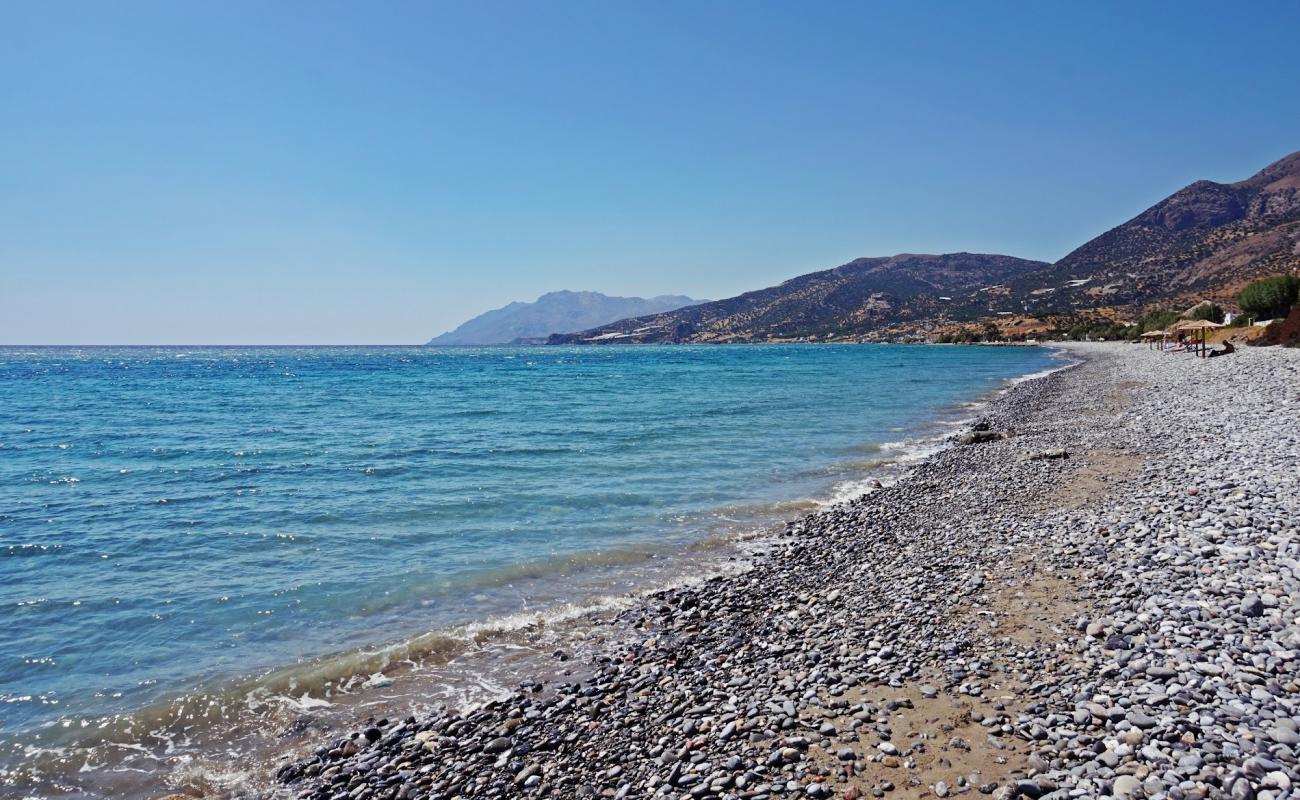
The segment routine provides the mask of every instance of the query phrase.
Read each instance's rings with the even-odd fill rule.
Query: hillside
[[[1227,301],[1242,284],[1260,276],[1292,272],[1300,267],[1300,155],[1297,151],[1244,180],[1229,185],[1202,180],[1189,185],[1126,222],[1085,243],[1048,268],[1022,276],[1007,287],[1021,311],[1062,312],[1105,306],[1145,306],[1158,303],[1176,307],[1206,296]]]
[[[858,259],[837,268],[796,277],[777,286],[671,312],[641,316],[550,337],[552,343],[731,342],[923,337],[946,325],[973,328],[993,322],[1004,335],[1062,330],[1089,318],[1135,318],[1149,307],[1183,308],[1208,297],[1231,307],[1237,289],[1260,276],[1300,272],[1300,155],[1297,151],[1246,179],[1229,185],[1203,180],[1189,185],[1131,219],[1085,243],[1054,264],[979,254],[915,255]]]
[[[838,267],[793,278],[780,285],[674,311],[642,316],[550,338],[550,343],[742,342],[852,338],[890,324],[924,321],[941,313],[953,297],[977,292],[981,287],[1002,283],[1046,264],[1000,255],[959,253],[940,255],[903,254],[890,257],[858,259]]]
[[[556,291],[543,295],[533,302],[513,302],[501,308],[489,311],[471,319],[451,331],[433,338],[427,344],[438,346],[462,346],[504,344],[525,340],[541,340],[554,332],[577,330],[605,324],[623,318],[669,311],[700,302],[685,296],[667,295],[650,298],[608,296],[597,292]]]

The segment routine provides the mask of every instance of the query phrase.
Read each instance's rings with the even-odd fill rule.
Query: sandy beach
[[[282,796],[312,798],[626,797],[703,798],[939,797],[981,793],[998,797],[1286,798],[1296,781],[1300,638],[1294,602],[1300,558],[1300,352],[1273,348],[1204,360],[1127,345],[1070,346],[1077,366],[1013,386],[984,408],[977,423],[893,485],[790,524],[780,544],[745,572],[649,596],[644,604],[604,622],[626,646],[610,647],[560,681],[524,685],[509,698],[466,713],[451,711],[429,717],[360,721],[351,735],[320,742],[314,758],[286,761],[277,773]]]

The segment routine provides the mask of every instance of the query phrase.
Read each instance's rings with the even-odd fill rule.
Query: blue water
[[[780,501],[826,498],[880,458],[880,445],[916,434],[929,422],[1017,376],[1049,367],[1051,353],[1035,348],[777,345],[773,346],[434,349],[422,348],[0,348],[0,767],[13,768],[39,744],[67,746],[73,731],[84,740],[104,719],[299,662],[565,599],[593,573],[614,573],[648,559],[787,511]]]

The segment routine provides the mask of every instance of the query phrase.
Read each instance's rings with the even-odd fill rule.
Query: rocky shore
[[[1300,351],[1254,350],[1207,361],[1119,344],[1077,347],[1082,364],[1014,387],[993,401],[966,440],[920,464],[896,484],[791,524],[775,548],[745,573],[649,596],[643,605],[605,622],[624,643],[573,669],[570,682],[527,685],[503,700],[464,714],[449,711],[427,718],[372,720],[278,770],[279,796],[309,798],[731,798],[992,797],[1283,798],[1299,796],[1300,629],[1295,602],[1300,562]]]

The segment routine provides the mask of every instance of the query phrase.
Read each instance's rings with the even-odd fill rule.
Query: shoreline
[[[870,445],[880,457],[847,480],[841,476],[827,483],[815,497],[771,502],[772,508],[744,524],[745,533],[714,534],[670,551],[658,552],[648,558],[668,567],[655,577],[619,592],[571,598],[536,611],[524,611],[504,617],[489,617],[452,629],[432,631],[414,639],[451,636],[464,645],[453,653],[447,662],[434,664],[389,663],[384,666],[381,687],[393,680],[413,679],[428,686],[430,668],[470,677],[480,690],[495,686],[499,698],[461,695],[457,703],[443,695],[438,700],[439,710],[464,711],[492,704],[512,692],[500,682],[493,644],[520,651],[523,668],[502,670],[518,677],[569,681],[593,669],[590,662],[621,640],[616,629],[621,616],[668,592],[689,591],[714,580],[734,578],[751,570],[753,559],[762,558],[779,545],[793,509],[802,519],[890,486],[939,452],[953,446],[957,430],[971,421],[972,416],[1024,381],[1049,375],[1081,363],[1062,352],[1060,364],[1005,380],[968,401],[945,408],[906,431],[906,438]],[[303,716],[288,725],[286,732],[324,734],[312,729],[311,706],[302,707]],[[378,704],[372,697],[339,698],[355,710]],[[411,641],[403,639],[373,650],[402,649]],[[564,653],[558,662],[540,663],[553,654]],[[485,682],[479,683],[479,670],[489,674]],[[242,797],[249,787],[240,786],[235,794]],[[704,563],[690,563],[703,553]]]
[[[282,736],[303,734],[323,736],[338,718],[316,719],[314,713],[331,706],[358,711],[370,706],[402,706],[366,695],[364,690],[384,688],[394,681],[414,680],[425,689],[445,687],[430,676],[456,675],[474,685],[474,692],[456,697],[436,691],[439,710],[464,711],[488,705],[511,693],[500,681],[507,674],[544,676],[550,681],[575,677],[592,669],[590,662],[620,639],[616,630],[621,614],[641,608],[654,598],[749,572],[754,558],[761,558],[780,545],[785,529],[805,518],[860,499],[902,480],[915,468],[956,445],[959,430],[974,421],[984,410],[1021,384],[1078,366],[1082,361],[1062,348],[1057,349],[1058,364],[1007,379],[972,399],[944,409],[911,429],[904,438],[872,445],[881,458],[850,479],[836,479],[826,485],[820,497],[777,502],[782,512],[768,511],[766,523],[744,535],[718,534],[689,544],[679,552],[661,552],[649,557],[668,567],[664,574],[625,591],[572,598],[536,611],[524,611],[504,617],[489,617],[453,628],[437,630],[358,651],[326,657],[319,662],[362,659],[379,665],[380,672],[368,676],[357,674],[329,704],[305,696],[299,707],[287,691],[261,691],[266,676],[253,680],[265,701],[277,701],[300,712],[296,720],[289,721]],[[391,657],[428,638],[447,648],[445,658],[430,662]],[[213,786],[209,796],[255,796],[261,782],[237,780],[233,784]],[[520,667],[498,665],[498,646],[524,653]],[[211,783],[210,764],[191,777],[188,788]],[[541,662],[557,645],[563,656],[558,664]],[[703,552],[708,554],[703,564],[687,563]],[[288,673],[302,670],[299,664],[281,671]],[[799,510],[799,518],[789,519],[789,511]],[[411,686],[401,696],[411,695]]]
[[[938,408],[932,416],[895,430],[902,440],[870,444],[872,459],[847,461],[800,474],[801,483],[820,482],[822,487],[799,501],[781,501],[760,512],[757,506],[736,506],[723,527],[731,531],[657,552],[621,580],[611,580],[607,591],[548,597],[546,605],[389,641],[224,682],[203,691],[169,696],[136,712],[100,721],[112,726],[95,757],[85,759],[81,772],[94,768],[93,785],[110,795],[156,797],[171,782],[175,789],[211,797],[259,797],[270,774],[261,764],[285,751],[292,742],[311,743],[375,709],[410,709],[420,714],[442,703],[463,708],[509,692],[516,679],[541,674],[560,678],[616,640],[608,625],[615,613],[639,605],[654,591],[689,589],[703,581],[742,570],[750,557],[779,540],[779,530],[792,515],[832,506],[845,495],[859,496],[873,479],[888,482],[930,456],[937,442],[951,438],[954,426],[1015,383],[1014,377],[986,387],[973,400]],[[114,770],[113,750],[144,753],[131,770]],[[159,778],[141,782],[149,761],[160,765]],[[60,742],[38,756],[66,760]],[[751,528],[761,514],[765,524],[740,538],[734,531]],[[237,718],[222,711],[233,706],[250,710]],[[551,653],[564,649],[567,659],[551,664]],[[620,552],[595,554],[609,557],[621,563]],[[515,580],[531,580],[523,571]],[[595,566],[594,571],[622,568]],[[59,788],[73,794],[73,785]]]
[[[508,698],[468,712],[437,712],[419,719],[370,721],[348,736],[322,741],[315,757],[280,766],[281,797],[601,796],[723,797],[940,796],[977,789],[1007,797],[1045,795],[1078,787],[1130,796],[1155,790],[1168,774],[1145,765],[1165,755],[1160,738],[1140,747],[1166,719],[1114,701],[1098,716],[1059,697],[1063,665],[1087,652],[1110,680],[1133,671],[1141,617],[1112,633],[1086,593],[1096,588],[1097,553],[1039,531],[1115,512],[1116,498],[1150,485],[1152,464],[1171,457],[1167,431],[1133,407],[1179,397],[1134,398],[1134,391],[1151,372],[1204,387],[1204,365],[1119,346],[1068,347],[1084,356],[1079,364],[1004,389],[979,415],[991,430],[1016,430],[1011,438],[941,451],[913,467],[900,482],[853,501],[813,513],[787,527],[780,546],[744,572],[650,595],[609,622],[629,635],[623,644],[595,651],[586,679],[525,687]],[[1278,350],[1216,367],[1221,376],[1249,368],[1282,383],[1277,402],[1295,404],[1283,387],[1298,374],[1295,354]],[[1140,680],[1178,682],[1179,666],[1141,665]],[[1217,783],[1256,780],[1246,759]],[[1295,767],[1293,750],[1280,766],[1283,781]],[[1277,687],[1294,710],[1294,685]],[[1266,513],[1294,513],[1285,503]]]

